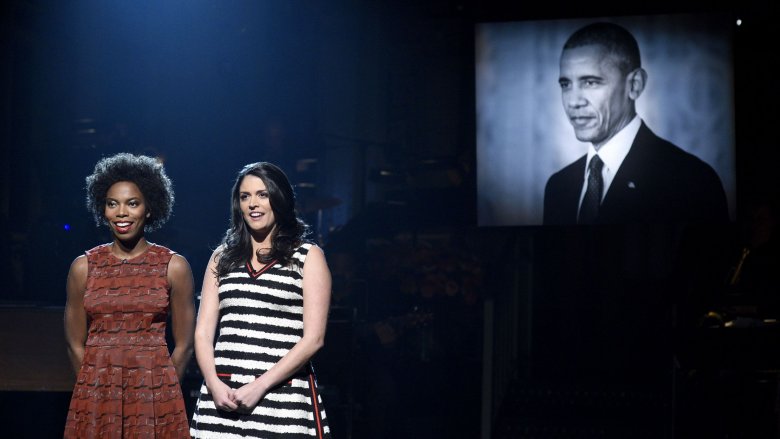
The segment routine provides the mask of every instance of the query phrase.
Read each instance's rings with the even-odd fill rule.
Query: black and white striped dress
[[[303,334],[303,320],[302,269],[307,253],[313,244],[305,243],[295,251],[290,267],[273,264],[256,273],[249,264],[219,279],[219,333],[215,347],[215,365],[218,376],[232,388],[237,388],[251,381],[268,370],[298,342]],[[305,368],[293,375],[289,380],[270,390],[251,413],[244,414],[216,410],[211,394],[203,383],[190,428],[193,438],[330,438],[330,431],[312,367],[309,363]]]

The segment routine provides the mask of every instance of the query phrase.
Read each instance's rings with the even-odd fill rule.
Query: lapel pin
[[[627,185],[629,189],[635,189],[636,187],[635,183],[633,181],[629,181]]]

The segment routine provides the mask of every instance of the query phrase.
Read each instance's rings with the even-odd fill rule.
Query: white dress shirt
[[[611,138],[608,142],[601,146],[598,153],[592,143],[588,149],[583,186],[581,190],[579,205],[581,207],[587,188],[589,169],[590,162],[594,155],[598,154],[604,164],[602,169],[603,187],[602,197],[600,201],[603,201],[617,172],[630,149],[641,125],[642,121],[637,114],[632,121]]]

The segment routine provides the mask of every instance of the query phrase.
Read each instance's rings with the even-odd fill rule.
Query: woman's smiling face
[[[146,221],[150,214],[147,208],[144,196],[136,184],[128,181],[121,181],[112,185],[107,192],[104,213],[105,218],[115,237],[123,241],[130,240],[143,235]]]
[[[263,231],[269,234],[275,225],[275,219],[270,200],[270,195],[262,179],[252,174],[245,176],[242,180],[239,187],[239,197],[240,207],[245,221],[250,230],[255,231]]]

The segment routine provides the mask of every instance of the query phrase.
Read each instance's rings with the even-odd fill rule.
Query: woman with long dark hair
[[[246,165],[238,174],[231,193],[232,204],[230,225],[221,244],[212,254],[205,274],[195,336],[196,355],[204,380],[191,425],[192,436],[201,438],[230,437],[284,438],[297,437],[331,437],[311,363],[312,356],[323,346],[331,293],[331,277],[322,249],[305,239],[308,228],[296,214],[294,191],[283,171],[273,164],[260,162]]]

